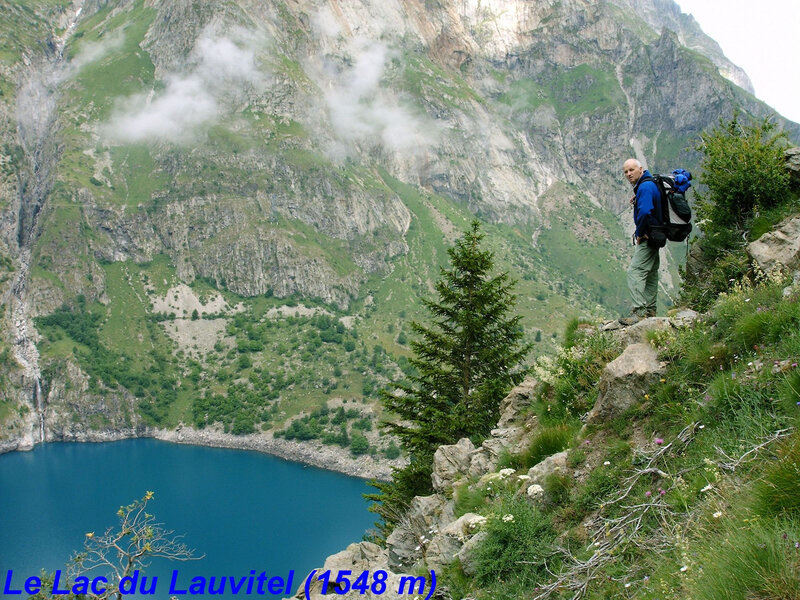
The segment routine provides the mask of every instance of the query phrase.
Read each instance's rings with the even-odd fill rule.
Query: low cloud
[[[351,41],[347,49],[350,59],[347,63],[328,64],[316,68],[310,67],[309,71],[323,91],[325,107],[336,137],[346,152],[355,145],[366,146],[379,145],[389,150],[403,154],[418,154],[437,142],[437,128],[434,122],[425,115],[418,114],[393,90],[382,85],[388,63],[392,57],[392,51],[383,44],[363,39]]]
[[[63,78],[70,77],[89,64],[93,63],[102,59],[109,53],[122,47],[125,38],[124,29],[117,29],[97,41],[87,41],[80,45],[79,50],[67,64],[63,74]]]
[[[184,69],[164,77],[165,88],[161,91],[135,95],[119,101],[110,121],[101,126],[101,131],[111,142],[126,143],[155,140],[181,143],[192,141],[227,114],[249,93],[263,88],[267,83],[267,78],[257,67],[255,58],[256,38],[252,33],[237,30],[226,35],[219,35],[208,29],[198,39]]]

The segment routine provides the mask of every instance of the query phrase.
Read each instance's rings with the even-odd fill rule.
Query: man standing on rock
[[[633,235],[634,253],[627,275],[627,280],[633,304],[631,315],[618,319],[622,325],[631,325],[647,317],[655,316],[657,303],[659,258],[659,248],[648,245],[648,236],[651,226],[660,224],[661,200],[660,190],[650,174],[635,158],[630,158],[623,164],[623,174],[633,187],[635,195],[629,200],[633,207],[633,217],[635,225],[635,231]]]

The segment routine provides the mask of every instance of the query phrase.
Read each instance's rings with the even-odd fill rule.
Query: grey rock
[[[655,383],[666,368],[658,361],[656,351],[647,344],[639,343],[628,346],[620,356],[605,367],[599,383],[599,397],[587,418],[587,423],[595,423],[610,420],[622,414],[637,403],[642,401],[651,384]]]
[[[624,346],[644,341],[647,333],[651,331],[667,329],[671,328],[672,324],[670,319],[666,317],[652,317],[644,319],[633,325],[618,330],[613,334],[621,341]]]
[[[500,408],[500,418],[497,424],[497,428],[504,428],[509,426],[512,422],[516,420],[523,408],[528,407],[535,397],[539,384],[537,380],[529,377],[524,380],[521,384],[513,388],[505,398],[501,401]]]
[[[795,269],[800,267],[800,217],[794,217],[783,221],[774,231],[763,235],[759,240],[747,245],[747,252],[759,265],[764,272],[769,272],[777,268]]]
[[[425,547],[441,528],[443,512],[445,520],[449,521],[451,513],[445,509],[448,503],[445,497],[441,495],[435,494],[430,496],[420,497],[415,497],[412,501],[405,517],[396,527],[387,539],[388,561],[389,567],[396,571],[409,570],[420,564],[424,556]]]
[[[567,469],[567,451],[562,451],[547,458],[536,465],[530,468],[527,474],[530,478],[529,483],[529,488],[536,484],[541,485],[548,476],[553,473],[564,473]]]
[[[439,447],[434,454],[432,480],[434,490],[441,492],[451,490],[455,481],[467,475],[469,471],[472,455],[475,450],[474,444],[467,438],[463,438],[455,444]]]
[[[481,544],[488,537],[488,533],[484,531],[480,531],[468,539],[458,552],[457,555],[464,573],[471,576],[476,574],[477,567],[476,560],[477,549]]]
[[[683,309],[671,318],[673,326],[683,328],[692,326],[699,318],[699,313],[690,309]]]
[[[449,524],[436,534],[427,547],[426,556],[426,566],[438,572],[445,566],[456,560],[458,553],[464,545],[477,531],[477,525],[486,519],[474,513],[467,513],[454,522]]]

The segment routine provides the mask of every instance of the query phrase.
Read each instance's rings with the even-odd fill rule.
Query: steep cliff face
[[[37,420],[32,391],[43,376],[53,414],[81,414],[63,392],[70,366],[90,375],[84,396],[109,408],[107,422],[135,427],[142,402],[164,425],[193,417],[189,395],[221,391],[228,370],[247,382],[285,360],[284,341],[298,353],[295,367],[316,360],[304,346],[263,334],[260,344],[240,344],[237,351],[255,359],[192,353],[192,343],[172,345],[158,321],[150,291],[183,283],[236,295],[257,325],[269,328],[259,304],[292,297],[323,304],[360,323],[363,369],[331,360],[316,375],[369,389],[390,375],[367,363],[367,351],[380,344],[396,357],[408,352],[395,333],[400,310],[414,317],[446,257],[444,249],[474,214],[493,225],[500,264],[519,277],[529,335],[552,334],[569,315],[619,309],[626,299],[622,271],[627,256],[621,224],[610,214],[625,207],[628,192],[617,171],[623,159],[632,153],[659,170],[692,165],[692,154],[680,153],[700,131],[738,105],[754,115],[769,109],[720,75],[748,84],[696,25],[667,0],[563,1],[558,2],[407,0],[349,2],[304,0],[212,2],[123,0],[114,2],[32,3],[12,8],[2,27],[6,46],[2,66],[3,179],[0,188],[0,259],[9,271],[3,282],[3,371],[11,377],[0,416],[24,430]],[[134,400],[126,383],[155,369],[176,401],[155,410],[158,391],[143,388]],[[70,314],[96,333],[68,331],[62,318],[51,320],[42,339],[32,318]],[[281,393],[281,413],[308,409],[299,396],[321,387],[310,374],[292,403]],[[177,383],[196,366],[209,375],[188,392]],[[110,357],[131,370],[96,369],[91,363]],[[218,343],[238,344],[235,331]],[[795,137],[799,127],[783,122]]]

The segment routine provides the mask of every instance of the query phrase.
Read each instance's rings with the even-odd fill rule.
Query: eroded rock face
[[[394,530],[387,539],[388,561],[389,567],[395,571],[412,570],[424,557],[425,547],[433,538],[440,529],[443,523],[449,523],[453,521],[452,504],[448,505],[446,498],[438,494],[414,498],[404,519]]]
[[[463,438],[455,444],[439,447],[434,455],[432,479],[434,490],[441,492],[452,490],[454,482],[465,476],[469,471],[471,461],[475,448],[471,441],[467,438]]]
[[[795,217],[784,221],[773,231],[764,235],[758,240],[748,245],[747,249],[748,253],[758,264],[763,271],[769,272],[777,268],[795,269],[800,267],[800,217]]]
[[[467,513],[458,519],[442,528],[434,537],[428,546],[426,554],[427,568],[440,572],[443,567],[454,562],[459,552],[465,544],[476,532],[477,527],[486,519],[474,513]]]
[[[621,415],[637,403],[642,401],[645,394],[651,385],[657,382],[665,368],[658,360],[655,350],[648,344],[639,343],[628,346],[620,356],[605,367],[599,383],[600,394],[595,405],[588,415],[587,422],[592,423],[607,421]]]

